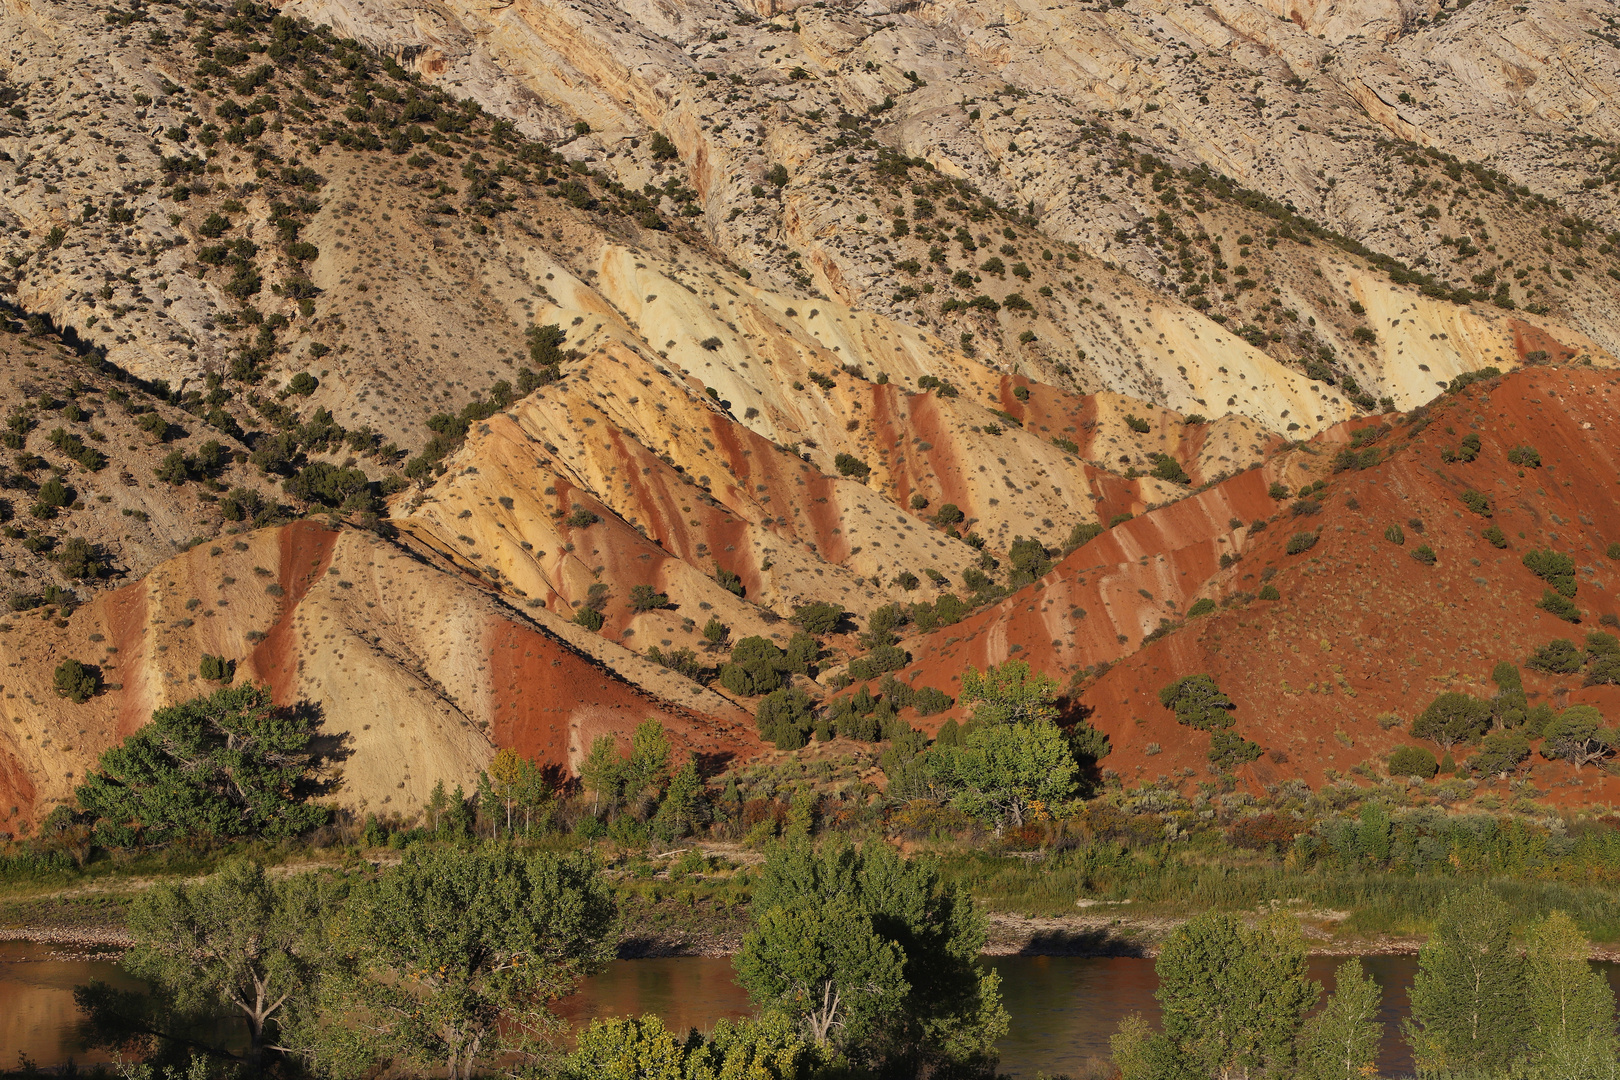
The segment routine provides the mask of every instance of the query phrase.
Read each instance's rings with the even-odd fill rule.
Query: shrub
[[[652,159],[659,161],[669,161],[678,159],[679,155],[677,148],[669,138],[660,132],[654,132],[649,140]]]
[[[865,681],[873,679],[885,673],[900,670],[910,662],[910,655],[897,645],[886,645],[874,649],[862,656],[856,658],[847,665],[846,672],[853,681]]]
[[[1314,546],[1318,539],[1318,533],[1295,533],[1287,542],[1285,549],[1286,553],[1290,555],[1301,554]]]
[[[805,746],[814,721],[814,703],[804,691],[793,688],[777,690],[767,695],[760,703],[756,712],[756,724],[761,737],[773,743],[779,750],[796,750]]]
[[[808,633],[818,636],[833,632],[843,620],[845,613],[841,606],[825,602],[818,601],[796,607],[790,620]]]
[[[716,562],[714,566],[714,580],[723,588],[740,598],[745,596],[745,588],[739,575],[722,567]]]
[[[1334,460],[1331,468],[1334,473],[1346,471],[1366,469],[1377,464],[1381,455],[1377,447],[1368,447],[1360,450],[1348,448],[1341,450]]]
[[[1385,531],[1384,536],[1387,541],[1398,546],[1404,545],[1405,539],[1405,535],[1404,531],[1399,524],[1391,524]]]
[[[954,700],[948,695],[936,688],[926,686],[914,691],[912,705],[920,717],[928,717],[950,709],[954,704]]]
[[[1607,546],[1606,553],[1607,557],[1612,560],[1620,560],[1620,542],[1612,542]]]
[[[965,515],[955,503],[946,503],[941,505],[935,515],[935,521],[942,525],[949,525],[958,524],[965,520]]]
[[[1574,575],[1575,565],[1571,556],[1549,549],[1532,549],[1522,557],[1522,564],[1533,573],[1547,582],[1560,596],[1573,600],[1577,593],[1577,586]]]
[[[1484,776],[1514,773],[1530,755],[1530,743],[1527,734],[1517,731],[1501,731],[1487,735],[1483,740],[1480,750],[1467,760],[1466,764],[1469,770]]]
[[[711,336],[701,341],[700,346],[707,351],[716,351],[724,344],[720,338]]]
[[[1073,527],[1069,536],[1065,542],[1063,549],[1065,554],[1074,550],[1100,535],[1106,530],[1100,522],[1080,522]]]
[[[1398,748],[1389,755],[1388,762],[1388,772],[1391,777],[1415,777],[1426,780],[1434,777],[1438,772],[1439,764],[1435,755],[1428,748],[1407,745]]]
[[[1481,516],[1492,517],[1492,503],[1489,497],[1484,494],[1472,489],[1463,491],[1459,498],[1471,511]]]
[[[1189,618],[1194,617],[1198,617],[1210,613],[1216,610],[1217,606],[1213,599],[1205,597],[1198,600],[1188,609],[1187,615]]]
[[[1163,453],[1153,455],[1154,465],[1151,474],[1160,480],[1185,485],[1192,481],[1180,463],[1171,455]]]
[[[54,673],[54,688],[57,695],[78,704],[82,704],[99,691],[101,686],[101,673],[99,667],[69,658],[58,665]]]
[[[1223,771],[1229,771],[1241,765],[1258,759],[1263,751],[1258,744],[1230,731],[1217,731],[1212,736],[1207,758],[1215,767]]]
[[[57,556],[58,569],[67,577],[77,580],[98,578],[106,571],[106,565],[100,558],[95,545],[82,537],[74,536],[66,541]]]
[[[1526,660],[1524,665],[1530,669],[1553,674],[1572,674],[1580,670],[1584,662],[1583,654],[1572,641],[1559,638],[1548,642],[1538,647]]]
[[[1588,635],[1588,666],[1585,685],[1620,685],[1620,644],[1614,636],[1605,633],[1597,632]]]
[[[1268,583],[1261,588],[1258,594],[1259,599],[1269,601],[1273,601],[1280,600],[1280,594],[1276,587]]]
[[[1280,851],[1288,848],[1294,841],[1301,827],[1290,818],[1269,812],[1244,817],[1232,825],[1228,833],[1228,841],[1234,847],[1258,851],[1273,848]]]
[[[41,485],[37,493],[37,501],[39,505],[55,509],[69,506],[75,501],[75,493],[57,477],[52,477]]]
[[[638,584],[631,587],[628,606],[637,613],[672,607],[668,594],[656,591],[652,585],[646,584]]]
[[[688,648],[672,649],[666,653],[656,645],[648,647],[644,654],[646,659],[676,673],[694,680],[702,670],[695,652]]]
[[[1538,468],[1543,464],[1540,454],[1534,447],[1527,445],[1520,445],[1509,450],[1506,456],[1510,463],[1521,467]]]
[[[1278,481],[1273,481],[1268,488],[1268,494],[1273,500],[1280,501],[1288,499],[1290,495],[1290,489],[1285,485]]]
[[[1437,555],[1429,545],[1423,544],[1418,547],[1411,552],[1411,557],[1415,560],[1427,566],[1432,566],[1436,564],[1438,560]]]
[[[1148,433],[1151,429],[1151,424],[1146,420],[1138,417],[1133,414],[1127,414],[1124,419],[1124,422],[1131,431],[1139,433]]]
[[[599,516],[582,506],[574,506],[564,520],[564,524],[573,528],[588,528],[601,520]]]
[[[1537,607],[1567,622],[1576,623],[1580,622],[1580,610],[1572,601],[1551,589],[1545,589],[1542,598],[1536,603]]]
[[[601,612],[589,607],[582,607],[576,611],[573,622],[594,632],[600,631],[605,621],[605,617]]]
[[[864,461],[847,453],[839,453],[835,459],[835,466],[840,475],[865,480],[870,474],[870,468]]]
[[[199,666],[199,674],[203,679],[214,682],[229,683],[234,678],[235,662],[222,656],[203,654]]]
[[[1456,453],[1457,460],[1464,462],[1471,462],[1478,457],[1481,447],[1481,441],[1479,435],[1472,432],[1463,438]]]
[[[929,505],[929,501],[927,497],[919,493],[912,495],[909,501],[910,510],[918,511],[926,509]]]
[[[308,396],[316,390],[319,384],[317,379],[307,372],[300,372],[289,381],[286,388],[289,393],[301,396]]]
[[[1492,525],[1483,530],[1482,537],[1495,547],[1502,550],[1508,546],[1507,536],[1498,526]]]
[[[1206,731],[1224,730],[1232,725],[1232,719],[1227,714],[1234,706],[1230,699],[1223,693],[1210,675],[1202,673],[1185,677],[1161,689],[1159,693],[1161,704],[1174,712],[1178,723]]]
[[[1449,692],[1440,695],[1414,720],[1411,731],[1414,737],[1431,740],[1447,752],[1458,743],[1471,742],[1484,732],[1491,720],[1492,710],[1489,703],[1463,693]]]

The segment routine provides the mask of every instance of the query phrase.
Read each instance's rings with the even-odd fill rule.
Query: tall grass
[[[1229,865],[1201,862],[1161,852],[1123,852],[1103,846],[1056,853],[1038,861],[972,852],[940,852],[943,873],[995,910],[1038,916],[1074,915],[1080,898],[1114,901],[1130,900],[1132,916],[1184,917],[1206,910],[1252,911],[1276,905],[1315,910],[1350,933],[1364,935],[1424,935],[1432,929],[1432,917],[1445,895],[1474,882],[1485,882],[1511,906],[1517,919],[1526,923],[1554,909],[1567,912],[1595,942],[1620,942],[1620,893],[1601,886],[1493,875],[1411,874],[1319,868],[1300,872],[1281,864]]]

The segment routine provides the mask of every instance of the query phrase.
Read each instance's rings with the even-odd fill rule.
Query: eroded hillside
[[[278,6],[6,0],[0,27],[0,289],[9,305],[0,342],[8,514],[0,549],[11,576],[3,759],[12,821],[31,821],[153,709],[205,689],[203,654],[321,708],[345,747],[339,801],[410,810],[438,780],[468,783],[501,745],[567,771],[592,739],[654,715],[713,765],[762,752],[746,680],[720,678],[731,645],[756,635],[789,647],[810,604],[841,611],[783,681],[825,703],[866,673],[952,692],[964,668],[1022,658],[1071,680],[1129,780],[1201,767],[1204,745],[1154,704],[1161,681],[1206,669],[1237,699],[1237,726],[1276,753],[1248,766],[1254,781],[1323,777],[1394,745],[1398,729],[1339,730],[1345,700],[1395,714],[1550,632],[1515,554],[1521,546],[1613,543],[1608,368],[1620,335],[1613,16],[1591,0],[1280,9],[1246,0],[1185,8],[1144,0],[1092,5],[765,5],[295,0]],[[101,667],[104,692],[77,707],[54,696],[50,673],[68,656]],[[1482,522],[1455,504],[1464,489],[1487,499],[1507,546],[1479,552]],[[1521,438],[1540,446],[1542,467],[1514,476],[1500,459]],[[1435,456],[1467,426],[1484,449],[1463,465]],[[1592,562],[1581,597],[1603,616],[1603,562]],[[1526,370],[1430,402],[1483,369]],[[867,624],[900,613],[898,646]]]

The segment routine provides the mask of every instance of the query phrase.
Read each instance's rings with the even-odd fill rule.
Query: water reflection
[[[1133,958],[999,957],[987,961],[1001,974],[1003,995],[1012,1020],[1011,1031],[1001,1045],[1003,1072],[1020,1080],[1032,1080],[1040,1072],[1086,1078],[1104,1075],[1109,1039],[1122,1018],[1137,1011],[1154,1024],[1158,1018],[1153,961]],[[74,986],[95,978],[129,989],[142,986],[110,962],[55,958],[50,946],[0,942],[0,1042],[11,1065],[18,1051],[46,1067],[110,1060],[104,1051],[86,1051],[85,1027],[71,997]],[[730,958],[682,958],[616,961],[557,1008],[570,1025],[583,1025],[593,1018],[657,1013],[671,1030],[709,1029],[722,1017],[737,1018],[750,1013],[748,997],[735,982]],[[1376,956],[1362,959],[1368,972],[1384,990],[1381,1017],[1386,1029],[1378,1063],[1382,1076],[1408,1075],[1413,1067],[1399,1030],[1416,966],[1415,956]],[[1320,957],[1310,960],[1309,973],[1331,994],[1338,958]],[[1600,965],[1612,983],[1620,983],[1620,965]]]
[[[115,962],[67,958],[58,947],[29,943],[0,941],[0,1048],[4,1048],[4,1067],[16,1066],[19,1053],[43,1066],[54,1067],[73,1062],[85,1065],[113,1060],[107,1051],[87,1049],[88,1025],[74,1002],[73,987],[97,978],[119,988],[140,989],[145,984],[125,974]]]
[[[1002,1072],[1023,1080],[1041,1073],[1066,1073],[1077,1078],[1107,1075],[1108,1040],[1124,1017],[1138,1011],[1153,1024],[1159,1019],[1153,961],[1135,958],[999,957],[988,961],[1001,975],[1004,1000],[1012,1021],[1010,1033],[1000,1044]],[[657,1012],[672,1030],[706,1029],[721,1017],[739,1017],[749,1012],[747,996],[735,982],[729,958],[668,958],[664,959],[616,961],[558,1008],[572,1024],[586,1023],[592,1018]],[[1378,1066],[1385,1076],[1411,1072],[1410,1056],[1400,1038],[1398,1023],[1405,1013],[1415,962],[1413,957],[1368,957],[1363,962],[1370,975],[1385,989],[1381,1018],[1387,1026]],[[1324,994],[1332,992],[1336,958],[1312,958],[1309,976],[1323,983]]]

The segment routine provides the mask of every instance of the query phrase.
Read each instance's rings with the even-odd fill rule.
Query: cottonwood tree
[[[1606,978],[1589,963],[1591,944],[1567,914],[1556,910],[1529,927],[1525,935],[1525,982],[1532,1025],[1529,1040],[1533,1058],[1556,1075],[1570,1077],[1590,1076],[1592,1063],[1605,1062],[1612,1071],[1617,1050],[1615,995]]]
[[[236,860],[223,864],[215,875],[196,882],[161,882],[137,896],[128,910],[127,929],[135,944],[121,962],[126,971],[150,984],[148,991],[119,991],[98,982],[76,989],[76,1001],[91,1018],[90,1027],[105,1045],[121,1047],[133,1036],[142,1036],[160,1046],[203,1052],[215,1058],[238,1059],[255,1073],[265,1067],[267,1051],[284,1052],[289,1048],[276,1040],[289,1030],[284,1021],[309,1003],[322,970],[342,961],[329,953],[322,929],[348,893],[344,878],[320,871],[272,881],[256,862]],[[204,1041],[207,1024],[222,1009],[241,1018],[247,1030],[247,1048],[238,1056],[239,1045],[212,1045]]]
[[[342,891],[342,882],[319,875],[304,875],[277,883],[267,878],[260,864],[234,860],[200,883],[160,883],[138,896],[130,908],[127,925],[136,945],[122,962],[127,971],[169,991],[191,1012],[215,1003],[241,1015],[249,1034],[248,1065],[256,1070],[261,1063],[267,1028],[286,1004],[309,985],[317,955],[308,934],[313,921],[322,917]]]
[[[356,891],[347,940],[357,959],[357,973],[328,1003],[329,1021],[316,1027],[337,1039],[359,1038],[371,1060],[400,1057],[446,1069],[449,1080],[468,1080],[481,1064],[557,1026],[546,1004],[572,991],[578,979],[601,969],[613,957],[617,942],[617,914],[612,892],[588,854],[520,853],[509,847],[489,845],[478,850],[412,845],[400,865]]]
[[[905,958],[897,943],[883,939],[874,929],[871,915],[842,897],[825,902],[806,897],[766,910],[744,942],[736,964],[739,980],[758,1004],[784,1009],[799,1018],[809,1039],[841,1048],[856,1046],[873,1036],[882,1017],[901,1008],[910,988],[903,975]]]
[[[1262,1072],[1285,1074],[1292,1068],[1297,1040],[1307,1011],[1316,1003],[1321,987],[1306,979],[1306,953],[1295,925],[1276,918],[1251,928],[1236,914],[1218,912],[1200,915],[1177,929],[1165,942],[1155,966],[1161,983],[1156,994],[1162,1007],[1163,1039],[1153,1054],[1160,1062],[1174,1062],[1183,1076],[1236,1077]]]
[[[559,1080],[799,1080],[803,1080],[823,1058],[812,1045],[804,1040],[790,1017],[773,1011],[736,1021],[721,1018],[709,1033],[699,1038],[671,1033],[657,1015],[594,1020],[578,1034],[577,1046],[558,1071]]]
[[[756,924],[736,961],[740,981],[760,1005],[786,1009],[812,1032],[821,1031],[859,1066],[907,1075],[973,1075],[994,1070],[996,1041],[1008,1030],[996,974],[981,969],[978,958],[986,937],[985,917],[964,892],[943,882],[930,859],[906,860],[886,844],[873,843],[857,848],[837,837],[817,847],[800,837],[772,847],[756,882],[752,906]]]
[[[1378,1016],[1382,995],[1378,984],[1366,974],[1359,959],[1352,959],[1336,967],[1335,989],[1322,1011],[1307,1021],[1300,1038],[1300,1069],[1302,1080],[1361,1080],[1374,1074],[1383,1028]]]
[[[1450,894],[1439,908],[1435,932],[1420,950],[1418,970],[1410,993],[1411,1015],[1403,1027],[1420,1069],[1438,1072],[1502,1072],[1523,1052],[1532,1022],[1525,1009],[1525,965],[1512,940],[1510,911],[1500,899],[1480,886]]]

